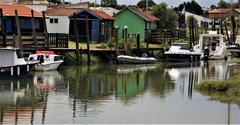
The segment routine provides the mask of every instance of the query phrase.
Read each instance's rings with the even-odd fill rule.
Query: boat
[[[0,48],[0,78],[17,77],[23,77],[28,75],[32,69],[37,63],[36,61],[29,62],[25,61],[25,59],[21,56],[20,49],[18,48],[10,47],[6,47],[4,48]]]
[[[156,62],[157,60],[153,57],[145,57],[147,56],[142,57],[132,56],[124,55],[121,55],[117,56],[117,61],[120,63],[135,64],[151,64]]]
[[[37,53],[35,54],[30,54],[28,58],[28,61],[36,61],[36,60],[40,62],[34,67],[34,70],[40,71],[55,70],[65,61],[63,61],[64,57],[61,55],[54,54],[54,52],[52,51],[37,51]]]
[[[229,52],[232,54],[230,55],[236,58],[240,58],[240,36],[238,36],[240,35],[236,36],[235,44],[233,45],[228,46],[227,51],[228,49],[228,53]]]
[[[175,43],[177,44],[172,44],[169,50],[165,52],[164,53],[164,59],[167,61],[179,61],[177,62],[188,61],[192,62],[196,61],[200,61],[200,59],[201,53],[192,51],[190,50],[188,44],[182,43]]]
[[[227,48],[227,40],[225,36],[220,34],[212,34],[208,33],[210,34],[201,34],[199,38],[198,44],[193,47],[193,50],[196,52],[201,53],[201,59],[214,60],[223,59],[227,59],[228,55]]]

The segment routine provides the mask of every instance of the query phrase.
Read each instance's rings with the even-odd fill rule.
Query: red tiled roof
[[[105,20],[114,20],[114,18],[102,11],[96,10],[89,10],[97,16]]]
[[[217,13],[221,14],[220,13],[224,14],[222,13],[227,13],[231,11],[231,9],[225,8],[217,8],[219,9],[214,9],[209,11],[208,13],[211,14],[219,14]]]
[[[0,3],[0,9],[1,7],[3,11],[3,15],[6,16],[15,16],[15,10],[19,11],[18,12],[18,16],[23,17],[31,17],[31,8],[30,8],[25,5],[8,4],[6,3]],[[39,11],[34,11],[34,17],[42,17],[42,13],[38,12]]]
[[[114,20],[114,18],[102,11],[96,10],[81,9],[77,8],[58,8],[56,9],[50,9],[46,11],[46,14],[50,16],[72,16],[74,12],[79,13],[84,12],[82,11],[86,11],[92,14],[93,14],[98,17],[105,20]]]
[[[116,16],[122,12],[126,10],[130,10],[131,11],[143,19],[147,21],[153,22],[157,21],[161,20],[160,19],[151,14],[147,12],[145,12],[140,9],[136,7],[126,7],[126,8],[122,10],[115,15]]]
[[[46,15],[53,16],[69,16],[73,15],[74,12],[77,12],[83,9],[69,8],[58,8],[56,9],[50,9],[46,11]]]

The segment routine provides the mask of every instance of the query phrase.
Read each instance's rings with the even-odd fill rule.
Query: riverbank
[[[235,65],[233,74],[229,79],[225,80],[214,80],[205,81],[201,83],[196,86],[197,91],[198,91],[202,94],[206,96],[209,96],[211,100],[215,100],[227,103],[231,103],[238,104],[240,105],[240,66],[236,66]]]

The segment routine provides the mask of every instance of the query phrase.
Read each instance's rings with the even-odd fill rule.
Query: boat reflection
[[[186,63],[176,63],[172,64],[170,63],[166,64],[165,68],[165,72],[167,72],[172,80],[177,84],[181,84],[180,87],[180,89],[182,93],[183,96],[184,94],[184,92],[187,88],[188,92],[188,95],[191,99],[192,95],[192,92],[197,84],[205,80],[225,80],[229,78],[232,75],[233,71],[233,67],[232,63],[224,61],[207,61],[209,62],[193,63],[192,62]],[[184,85],[187,84],[188,84],[188,86]]]
[[[1,112],[0,110],[1,118],[1,124],[32,124],[34,119],[35,114],[37,114],[41,113],[42,109],[41,103],[43,99],[42,100],[41,95],[35,91],[34,92],[34,87],[32,83],[32,78],[24,78],[26,79],[21,79],[1,80],[0,83],[0,106]]]
[[[53,89],[55,84],[57,84],[61,83],[62,79],[63,81],[63,76],[56,70],[52,70],[54,71],[43,71],[33,72],[33,82],[36,87],[36,88],[44,90],[48,90],[48,91]]]
[[[152,70],[158,67],[157,66],[156,64],[143,64],[141,65],[119,65],[117,68],[117,72],[120,73],[125,73],[140,72],[146,72],[150,70]]]

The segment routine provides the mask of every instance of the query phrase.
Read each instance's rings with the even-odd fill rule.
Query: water
[[[240,123],[240,110],[239,105],[222,103],[217,101],[212,101],[207,97],[202,95],[195,90],[195,86],[204,80],[211,79],[219,79],[224,80],[229,78],[237,67],[230,62],[220,61],[215,61],[207,63],[163,63],[151,65],[117,65],[94,66],[89,67],[85,66],[63,66],[60,71],[40,72],[33,72],[30,78],[22,79],[0,80],[0,89],[1,123],[6,124],[61,124],[100,123],[104,124],[109,123],[119,123],[124,124],[129,123],[142,124],[149,123],[182,123],[180,124],[193,123],[202,124],[206,123],[211,124],[211,123],[218,124]]]

